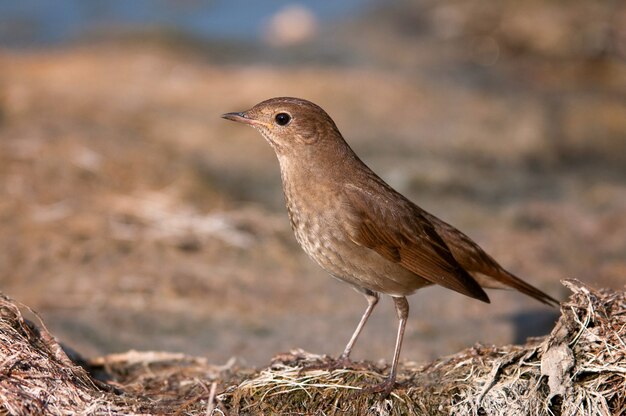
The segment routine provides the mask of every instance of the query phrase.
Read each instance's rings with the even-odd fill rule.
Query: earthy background
[[[136,2],[133,11],[96,1],[60,1],[48,11],[42,1],[28,0],[23,7],[0,5],[0,291],[38,310],[55,336],[87,356],[137,349],[169,350],[204,356],[219,364],[234,356],[251,365],[265,364],[276,353],[298,347],[317,353],[339,354],[366,306],[362,296],[328,276],[302,253],[291,234],[282,199],[278,166],[272,151],[255,131],[219,119],[221,113],[246,109],[268,97],[288,95],[310,99],[326,109],[357,153],[386,180],[418,204],[465,231],[510,269],[557,298],[565,295],[558,279],[575,277],[596,287],[622,288],[626,280],[626,9],[624,2],[584,0],[570,2],[442,1],[348,2],[336,9],[309,1],[298,7],[282,2],[241,3],[188,1]],[[491,306],[439,288],[427,288],[413,296],[402,358],[422,362],[476,343],[509,343],[549,332],[557,312],[514,292],[490,292]],[[390,360],[396,328],[395,314],[389,300],[381,302],[353,353],[357,359]]]

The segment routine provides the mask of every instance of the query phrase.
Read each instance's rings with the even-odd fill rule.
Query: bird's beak
[[[221,116],[223,118],[229,120],[246,124],[254,126],[255,125],[265,125],[265,123],[259,121],[248,117],[245,112],[232,112],[230,113],[226,113]]]

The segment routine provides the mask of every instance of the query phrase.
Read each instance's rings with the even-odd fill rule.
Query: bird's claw
[[[364,394],[373,394],[377,393],[381,394],[383,398],[388,396],[396,387],[400,387],[398,383],[396,383],[395,378],[388,378],[381,383],[376,384],[366,387],[365,387],[358,392]]]

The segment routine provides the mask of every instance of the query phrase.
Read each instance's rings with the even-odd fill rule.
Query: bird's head
[[[316,147],[322,142],[342,140],[334,122],[322,108],[313,103],[302,99],[287,97],[280,97],[266,100],[243,112],[235,112],[223,114],[222,118],[250,125],[261,133],[279,155],[302,151],[306,148]]]

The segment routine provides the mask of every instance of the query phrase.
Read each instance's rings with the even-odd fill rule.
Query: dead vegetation
[[[259,370],[238,368],[233,360],[223,366],[210,365],[206,360],[173,353],[130,351],[124,354],[109,355],[86,361],[59,345],[42,324],[38,327],[25,319],[17,304],[7,297],[0,298],[0,375],[0,414],[22,415],[27,414],[123,414],[238,415],[270,414],[317,415],[399,415],[410,414],[501,415],[522,414],[545,415],[621,415],[626,409],[626,293],[607,290],[594,290],[577,281],[563,282],[572,292],[570,299],[562,303],[560,318],[549,337],[530,339],[526,344],[500,347],[479,345],[425,365],[406,363],[401,367],[399,380],[403,384],[387,398],[359,393],[363,386],[381,380],[386,369],[384,365],[362,362],[349,369],[301,371],[303,366],[330,359],[298,351],[276,356],[269,367]]]

